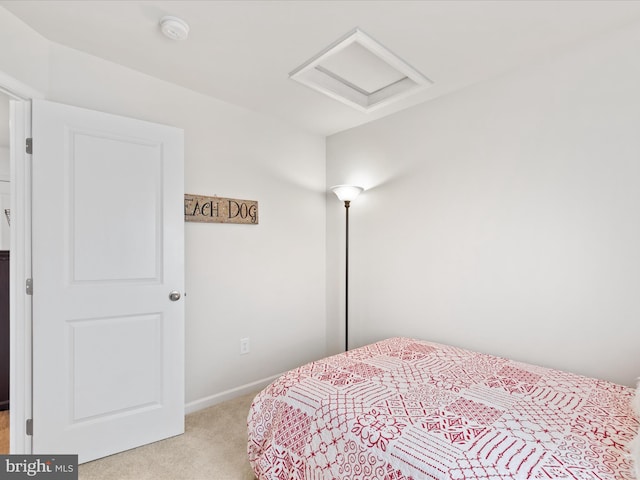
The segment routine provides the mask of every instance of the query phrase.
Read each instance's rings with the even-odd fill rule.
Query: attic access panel
[[[369,112],[405,97],[431,85],[432,81],[398,57],[361,30],[356,28],[341,39],[290,73],[290,78],[364,112]]]

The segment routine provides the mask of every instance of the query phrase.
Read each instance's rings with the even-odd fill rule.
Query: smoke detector
[[[187,38],[189,31],[189,25],[183,20],[177,17],[170,16],[166,16],[160,19],[160,28],[163,34],[167,37],[173,40],[183,40]]]

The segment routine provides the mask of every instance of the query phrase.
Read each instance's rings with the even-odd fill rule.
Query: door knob
[[[181,297],[181,296],[180,292],[179,292],[175,290],[171,291],[169,295],[169,299],[172,301],[176,301],[180,299]]]

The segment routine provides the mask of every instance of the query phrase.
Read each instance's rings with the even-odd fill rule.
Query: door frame
[[[45,98],[43,94],[0,70],[0,91],[10,97],[10,127],[11,215],[10,242],[11,249],[10,264],[10,454],[30,454],[32,450],[32,437],[26,432],[26,423],[32,414],[32,319],[31,296],[26,293],[26,280],[31,277],[31,155],[26,153],[25,141],[31,134],[31,99],[36,98]]]

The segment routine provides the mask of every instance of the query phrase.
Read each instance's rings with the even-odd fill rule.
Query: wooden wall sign
[[[185,194],[184,199],[184,205],[185,221],[190,222],[223,223],[248,224],[258,224],[258,201],[227,198]]]

